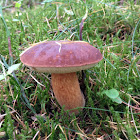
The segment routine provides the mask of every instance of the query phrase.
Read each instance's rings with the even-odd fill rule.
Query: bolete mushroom
[[[20,59],[22,63],[29,67],[33,70],[39,72],[44,72],[51,73],[52,83],[52,87],[56,98],[60,106],[64,106],[64,110],[70,110],[70,113],[75,113],[76,115],[79,111],[79,110],[73,108],[84,107],[85,105],[85,101],[83,93],[81,92],[78,80],[76,73],[78,71],[87,69],[92,67],[97,63],[102,60],[102,56],[99,50],[88,43],[83,41],[42,41],[44,42],[37,43],[23,52],[20,56]]]

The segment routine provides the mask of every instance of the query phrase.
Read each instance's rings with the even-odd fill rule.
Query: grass
[[[21,2],[21,7],[15,7],[13,1],[8,0],[8,3],[1,3],[2,7],[3,17],[1,15],[0,26],[0,71],[1,75],[6,74],[6,73],[11,65],[14,67],[12,72],[0,81],[0,139],[6,139],[39,140],[48,139],[52,140],[57,139],[67,140],[68,139],[95,139],[99,138],[106,139],[125,139],[127,140],[140,139],[140,83],[140,29],[140,12],[139,8],[140,4],[138,1],[134,5],[134,1],[126,1],[122,4],[119,4],[119,0],[105,0],[99,1],[95,0],[81,1],[75,1],[71,0],[67,1],[62,0],[58,2],[50,1],[41,4],[41,1],[30,1],[31,3],[27,1]],[[104,58],[100,63],[93,68],[85,71],[86,76],[85,80],[86,92],[85,90],[86,105],[82,112],[77,116],[73,115],[69,116],[59,105],[54,97],[50,81],[51,77],[50,74],[43,74],[34,72],[21,64],[18,69],[13,66],[16,64],[20,63],[19,55],[24,50],[34,43],[45,40],[61,40],[65,39],[74,40],[79,40],[79,24],[86,13],[86,9],[88,10],[88,14],[84,23],[83,34],[83,40],[98,48],[102,53]],[[122,102],[120,103],[116,103],[105,93],[113,89],[118,92]],[[9,37],[11,39],[12,53],[12,59],[9,55],[8,42]],[[80,71],[79,73],[79,80],[80,78]]]

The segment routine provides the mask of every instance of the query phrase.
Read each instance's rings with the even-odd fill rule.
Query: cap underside
[[[33,70],[39,72],[54,73],[69,73],[78,71],[85,70],[94,66],[96,64],[90,64],[88,65],[76,67],[56,67],[58,68],[54,67],[29,67]]]

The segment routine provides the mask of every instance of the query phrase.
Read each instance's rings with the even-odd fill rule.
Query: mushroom
[[[85,101],[83,93],[81,92],[78,80],[76,73],[78,71],[87,69],[92,67],[97,63],[102,60],[102,56],[99,50],[88,43],[83,41],[44,41],[35,44],[31,47],[26,50],[20,55],[20,59],[22,63],[29,67],[33,70],[39,72],[44,72],[51,73],[52,82],[52,86],[54,93],[55,96],[60,106],[64,106],[64,110],[70,110],[70,114],[73,113],[78,114],[79,110],[74,108],[76,108],[80,107],[81,108],[85,106]]]

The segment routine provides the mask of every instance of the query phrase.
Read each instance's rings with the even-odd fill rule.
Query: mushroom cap
[[[74,72],[87,69],[92,67],[97,63],[103,59],[102,55],[99,50],[88,43],[83,41],[45,41],[34,44],[20,55],[20,59],[22,63],[34,70],[39,72],[58,73],[67,73]]]

